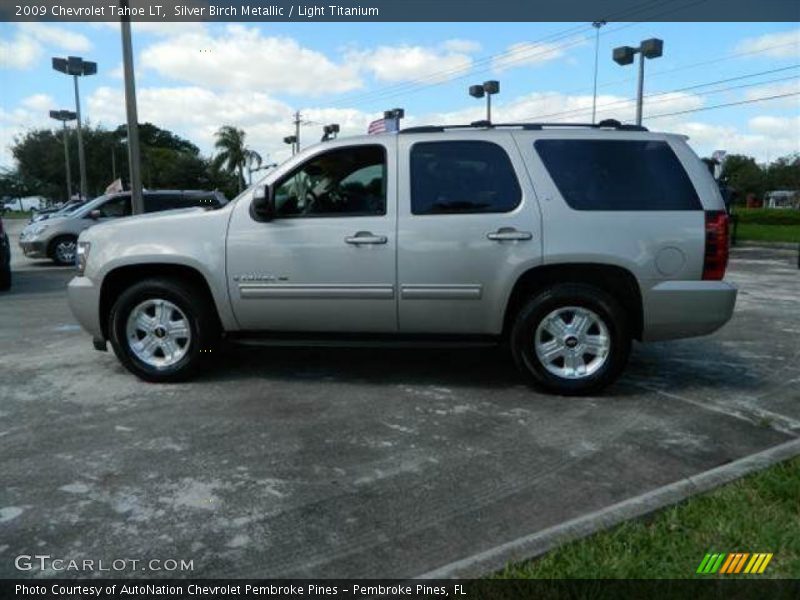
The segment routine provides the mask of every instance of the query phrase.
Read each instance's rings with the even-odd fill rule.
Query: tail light
[[[705,216],[705,246],[703,280],[723,280],[728,261],[729,249],[729,222],[727,213],[723,211],[706,211]]]

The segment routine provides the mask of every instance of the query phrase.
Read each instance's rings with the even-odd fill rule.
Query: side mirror
[[[93,219],[94,220],[98,220],[102,215],[101,211],[97,209],[94,209],[88,214],[89,218]]]
[[[270,185],[255,187],[250,209],[251,215],[256,221],[267,222],[272,221],[275,217],[275,207],[273,189]]]

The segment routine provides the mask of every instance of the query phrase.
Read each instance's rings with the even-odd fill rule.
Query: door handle
[[[387,244],[387,236],[375,235],[367,231],[358,231],[355,235],[346,237],[345,242],[349,244],[357,245],[366,244]]]
[[[532,239],[532,233],[527,231],[519,231],[512,227],[501,227],[495,232],[487,234],[487,239],[495,241],[526,241]]]

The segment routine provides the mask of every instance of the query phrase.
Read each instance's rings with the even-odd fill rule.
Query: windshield
[[[111,197],[108,195],[102,195],[80,206],[74,210],[69,213],[71,216],[82,217],[86,216],[90,212],[101,205]]]

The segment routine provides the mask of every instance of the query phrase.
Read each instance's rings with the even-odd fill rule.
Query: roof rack
[[[483,120],[468,124],[452,125],[439,125],[419,126],[401,129],[400,133],[435,133],[455,129],[471,129],[518,128],[524,130],[532,130],[536,131],[548,128],[582,128],[605,129],[614,129],[622,131],[636,131],[645,132],[649,129],[639,125],[623,124],[619,121],[614,119],[607,119],[594,124],[589,123],[493,123]]]

